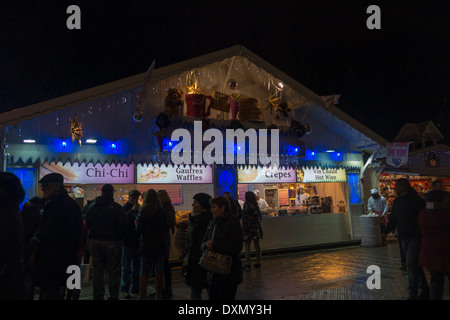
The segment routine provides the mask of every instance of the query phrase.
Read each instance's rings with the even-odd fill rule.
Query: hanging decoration
[[[72,142],[76,140],[78,140],[77,141],[80,147],[81,145],[81,138],[84,137],[82,130],[82,124],[79,122],[78,121],[76,113],[73,120],[69,117],[70,123],[70,129],[72,137]]]
[[[230,95],[229,100],[230,107],[231,111],[231,119],[234,120],[237,118],[237,115],[239,111],[239,99],[240,95],[234,93]]]
[[[241,97],[239,99],[239,120],[244,121],[250,121],[261,122],[262,120],[262,110],[260,104],[260,99],[257,98]]]
[[[141,122],[142,121],[144,116],[144,112],[143,111],[145,107],[147,94],[150,81],[151,75],[153,71],[155,63],[155,59],[153,61],[146,73],[144,83],[140,92],[137,104],[134,109],[133,114],[133,120],[137,122]]]
[[[183,95],[183,91],[179,89],[171,88],[170,88],[166,97],[165,100],[163,108],[165,114],[168,115],[172,116],[176,118],[180,118],[182,113],[184,103],[184,99],[182,99]]]
[[[328,108],[339,103],[339,100],[341,95],[331,95],[327,96],[321,96],[319,97],[325,104]]]
[[[203,89],[202,87],[198,86],[198,80],[195,80],[194,84],[186,87],[187,91],[186,95],[193,94],[201,94],[201,92]]]
[[[163,112],[161,112],[156,118],[156,124],[160,130],[163,130],[170,126],[170,120],[168,116],[168,115]]]
[[[230,79],[227,84],[227,86],[230,90],[234,90],[237,89],[238,85],[238,84],[234,79]]]
[[[224,112],[230,112],[230,105],[229,96],[223,93],[217,91],[213,91],[214,104],[212,108],[213,109]]]
[[[303,137],[306,133],[306,129],[304,125],[300,122],[295,120],[296,119],[291,119],[291,127],[294,131],[299,137]]]

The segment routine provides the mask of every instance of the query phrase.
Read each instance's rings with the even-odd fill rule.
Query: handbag
[[[199,262],[199,265],[208,271],[224,275],[229,275],[231,272],[232,257],[231,256],[215,252],[210,249],[205,249]],[[214,226],[212,237],[214,240],[215,229],[216,227]]]

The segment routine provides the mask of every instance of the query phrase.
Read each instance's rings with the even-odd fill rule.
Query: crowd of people
[[[408,282],[409,300],[424,299],[443,300],[444,284],[446,276],[450,280],[450,194],[443,190],[442,181],[438,180],[433,181],[431,191],[423,198],[418,195],[407,179],[402,178],[397,180],[395,184],[396,199],[394,200],[387,224],[382,228],[382,236],[384,240],[388,234],[394,231],[399,242],[401,258],[408,276]],[[384,205],[379,206],[375,203],[380,198],[376,196],[372,204],[375,212],[385,213]],[[430,272],[430,284],[428,284],[425,274],[424,268]],[[380,203],[384,202],[380,199]]]
[[[251,269],[251,243],[257,255],[253,268],[260,268],[262,260],[260,240],[264,238],[261,220],[261,212],[266,207],[260,202],[259,194],[249,191],[245,193],[245,202],[241,203],[228,193],[214,198],[205,193],[198,193],[193,196],[192,210],[185,221],[176,222],[175,211],[167,191],[150,189],[142,193],[137,190],[130,191],[127,203],[120,205],[114,201],[114,187],[108,183],[102,186],[101,195],[92,200],[83,208],[66,192],[62,175],[55,173],[47,174],[39,182],[44,197],[34,197],[24,204],[25,192],[19,179],[12,173],[0,172],[0,300],[34,300],[38,290],[39,300],[76,300],[80,298],[80,289],[67,289],[67,268],[74,265],[81,267],[83,261],[92,264],[93,300],[118,300],[121,296],[126,299],[135,296],[144,301],[152,295],[154,300],[169,299],[173,296],[172,283],[172,271],[169,261],[171,234],[178,230],[175,241],[183,247],[182,273],[189,288],[191,299],[230,300],[235,299],[238,286],[243,280],[243,272]],[[408,275],[409,299],[442,299],[445,278],[450,276],[450,194],[443,190],[441,181],[433,181],[433,190],[427,194],[425,199],[421,198],[406,179],[398,179],[395,185],[397,195],[387,222],[382,229],[383,238],[395,229]],[[230,273],[225,274],[207,270],[199,263],[206,249],[231,257]],[[387,211],[385,203],[374,188],[370,202],[371,210],[384,217]],[[148,291],[149,278],[154,278],[154,290]],[[426,280],[424,269],[430,272],[430,285]],[[245,255],[243,264],[239,256],[243,248]]]
[[[262,238],[261,215],[254,192],[246,192],[246,202],[242,204],[227,192],[222,196],[214,198],[205,193],[198,193],[193,197],[192,210],[188,217],[188,224],[182,221],[177,224],[173,205],[167,191],[150,189],[142,193],[137,190],[130,190],[127,203],[121,205],[114,201],[114,187],[110,184],[102,185],[100,196],[88,201],[85,207],[81,208],[65,189],[63,176],[54,172],[43,177],[39,182],[43,194],[42,198],[35,196],[23,204],[25,193],[20,181],[15,175],[7,172],[0,172],[0,300],[33,300],[38,293],[38,300],[79,300],[81,289],[67,288],[68,266],[82,266],[83,262],[92,265],[93,300],[118,300],[121,296],[127,300],[133,296],[145,301],[152,295],[154,300],[169,299],[173,296],[172,285],[172,269],[169,262],[171,235],[175,233],[175,227],[180,231],[176,236],[176,242],[183,246],[183,276],[191,291],[191,299],[230,300],[235,299],[237,288],[243,279],[243,269],[250,269],[250,241],[254,242],[257,259],[256,268],[261,267],[261,252],[258,239]],[[206,249],[231,257],[231,270],[227,275],[206,270],[199,263],[203,253]],[[239,256],[245,243],[247,266],[243,267]],[[149,278],[154,278],[154,290],[148,291]]]

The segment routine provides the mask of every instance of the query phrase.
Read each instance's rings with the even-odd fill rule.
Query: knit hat
[[[40,184],[52,182],[56,182],[62,184],[64,183],[64,178],[61,174],[57,173],[52,173],[45,175],[39,182]]]
[[[101,188],[102,193],[111,194],[115,192],[114,187],[110,184],[105,184],[104,186],[103,184],[102,190]]]
[[[378,190],[375,188],[374,188],[370,190],[371,194],[378,194]]]
[[[210,209],[211,207],[210,201],[212,197],[209,195],[205,193],[198,193],[194,195],[193,199],[197,201],[202,207],[206,209]]]
[[[128,195],[133,196],[133,195],[140,196],[141,194],[141,192],[137,190],[130,190],[128,193]]]

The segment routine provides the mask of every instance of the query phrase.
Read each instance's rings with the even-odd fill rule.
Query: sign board
[[[278,194],[279,206],[289,206],[289,190],[287,189],[279,189]]]
[[[297,183],[308,183],[331,182],[346,182],[347,180],[346,170],[342,168],[323,168],[319,167],[309,168],[304,168],[304,166],[301,170],[297,170]]]
[[[137,164],[137,184],[144,184],[209,184],[213,183],[213,175],[211,166],[193,165],[182,166],[162,165],[145,165]]]
[[[396,168],[398,168],[402,166],[407,164],[408,160],[409,144],[409,142],[395,142],[393,143],[387,143],[386,146],[386,163]]]
[[[68,161],[65,165],[61,162],[56,163],[52,162],[51,163],[45,162],[40,166],[39,179],[50,173],[58,173],[64,176],[64,183],[87,184],[134,184],[134,165],[107,164],[103,165],[99,164],[94,165],[93,163],[86,164],[84,162],[80,164],[76,162],[72,166]]]
[[[293,169],[282,167],[272,167],[244,167],[238,169],[238,183],[257,183],[261,184],[268,183],[296,183],[296,173],[295,169]]]

